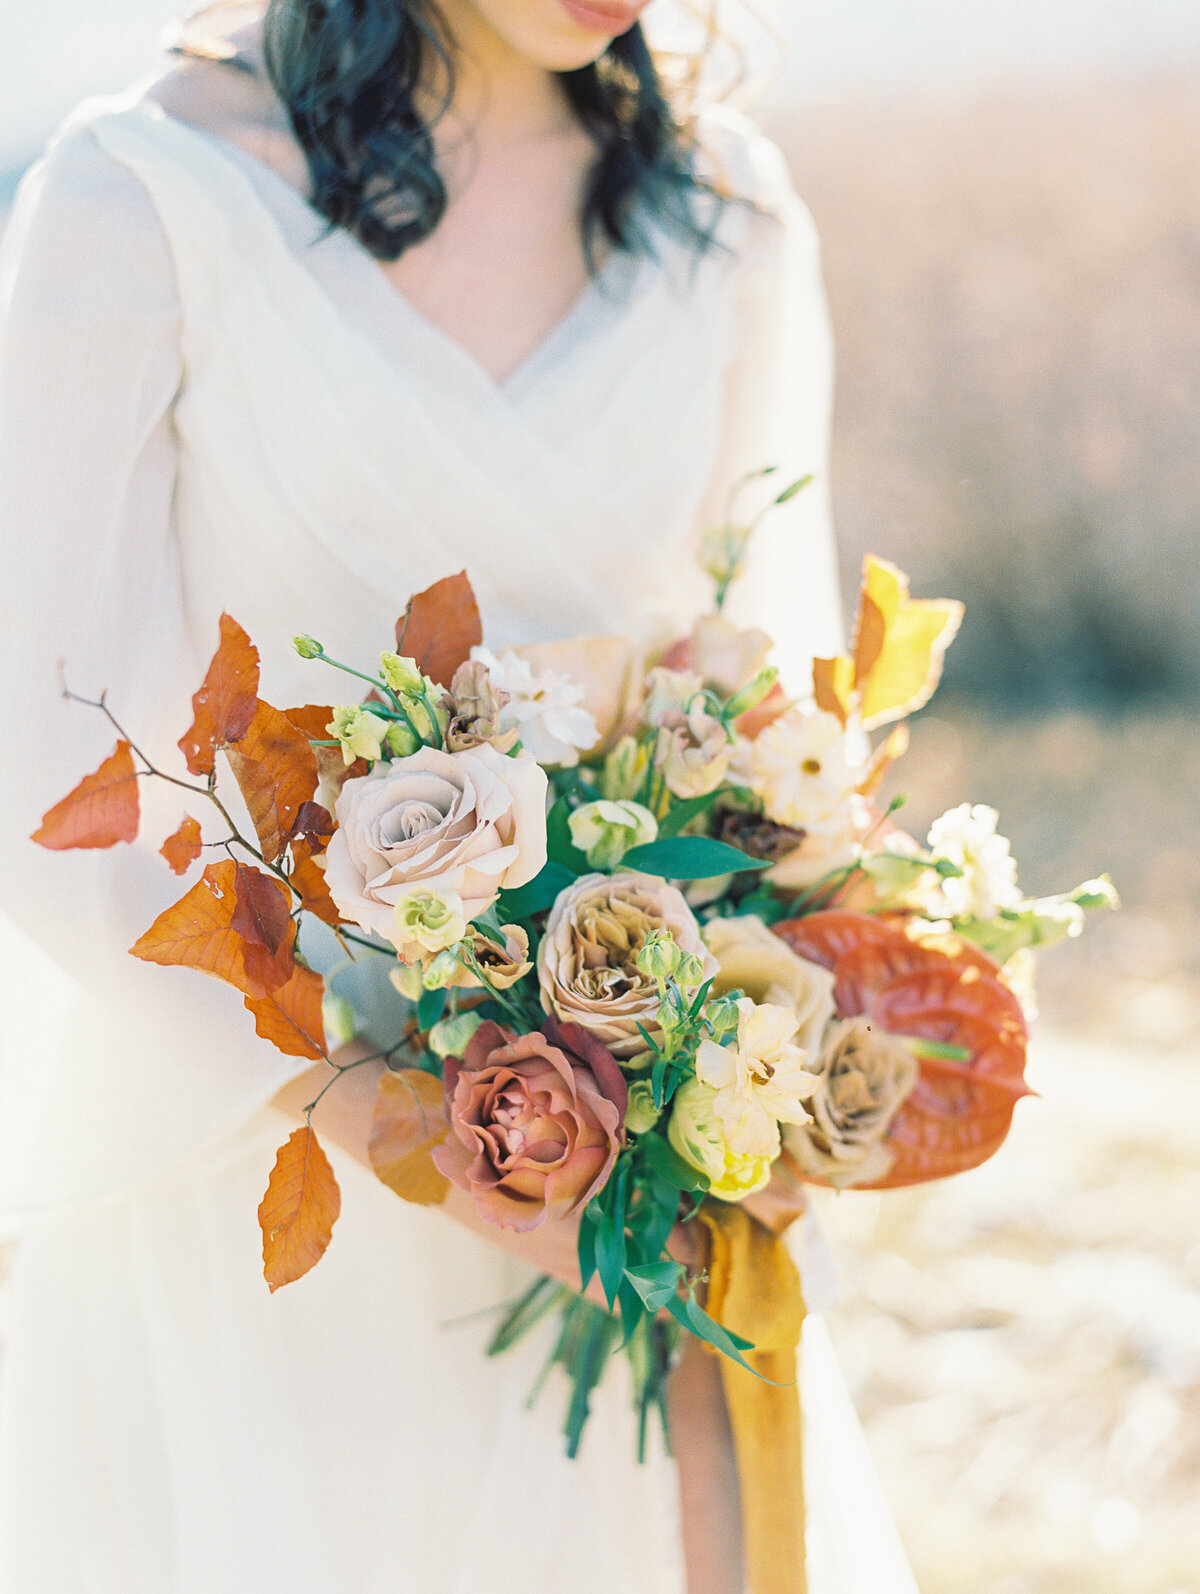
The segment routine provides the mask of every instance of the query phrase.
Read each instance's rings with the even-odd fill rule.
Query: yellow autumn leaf
[[[854,661],[847,655],[839,655],[832,658],[816,658],[813,662],[814,699],[818,708],[835,715],[845,727],[852,704],[855,672]]]
[[[957,632],[963,615],[963,604],[953,600],[912,600],[906,576],[889,562],[868,555],[865,561],[854,653],[855,685],[858,693],[861,721],[867,729],[910,714],[928,701],[940,679],[944,653]]]

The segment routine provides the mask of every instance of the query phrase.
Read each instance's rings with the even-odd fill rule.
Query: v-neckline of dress
[[[132,104],[152,119],[164,121],[203,142],[228,164],[239,168],[252,183],[259,178],[300,212],[314,230],[313,243],[333,242],[360,267],[373,298],[391,318],[399,317],[425,341],[436,347],[477,386],[511,407],[516,405],[543,369],[552,365],[557,351],[568,343],[598,305],[631,296],[645,280],[647,268],[659,263],[656,256],[615,249],[550,328],[507,375],[498,380],[466,346],[428,317],[385,274],[378,261],[354,234],[330,222],[302,192],[269,164],[230,139],[172,115],[156,101],[140,96]],[[261,193],[258,199],[277,226],[278,218]]]

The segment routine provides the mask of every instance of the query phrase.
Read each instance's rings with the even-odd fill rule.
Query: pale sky
[[[793,59],[785,91],[810,97],[842,96],[902,89],[960,95],[998,81],[1035,78],[1057,80],[1099,75],[1121,76],[1200,63],[1200,0],[773,0],[792,39]],[[127,85],[154,62],[156,34],[180,9],[180,0],[22,0],[6,8],[0,64],[0,172],[12,169],[32,152],[79,97]]]

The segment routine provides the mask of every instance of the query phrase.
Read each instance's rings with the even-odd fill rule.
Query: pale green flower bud
[[[404,722],[393,722],[389,728],[385,741],[389,755],[394,758],[408,757],[422,745],[412,728]]]
[[[615,801],[631,798],[642,786],[649,762],[647,749],[630,734],[622,737],[605,759],[601,783],[601,787],[604,798]]]
[[[422,965],[418,962],[410,965],[400,964],[390,972],[389,978],[392,985],[404,999],[414,1004],[420,1000],[424,990]]]
[[[674,977],[683,960],[684,954],[668,930],[656,930],[646,940],[636,957],[636,964],[641,973],[661,984]]]
[[[451,948],[440,952],[424,968],[422,976],[422,984],[425,990],[429,991],[447,988],[453,984],[462,971],[462,965],[455,950]]]
[[[307,660],[314,660],[322,657],[324,651],[322,645],[313,638],[306,635],[299,635],[293,638],[293,647],[300,657]]]
[[[328,733],[341,743],[344,763],[348,766],[359,757],[375,762],[382,757],[382,743],[389,729],[389,723],[360,705],[345,705],[335,708],[333,718],[326,727]]]
[[[758,672],[753,679],[740,689],[729,699],[726,711],[729,717],[735,719],[755,708],[765,699],[774,687],[778,679],[778,670],[773,667],[765,667]]]
[[[331,1042],[336,1045],[344,1044],[354,1038],[356,1031],[355,1013],[351,1004],[344,996],[327,993],[322,1004],[322,1014],[325,1031]]]
[[[695,990],[705,982],[705,966],[702,960],[694,954],[690,953],[682,957],[676,976],[677,981],[682,988]]]
[[[740,1016],[737,1004],[737,993],[728,993],[712,998],[705,1006],[705,1016],[713,1032],[715,1038],[719,1041],[737,1030]]]
[[[420,694],[424,688],[424,678],[415,661],[411,658],[400,656],[394,652],[386,651],[380,655],[381,674],[388,687],[398,694]]]
[[[417,733],[425,743],[437,746],[442,744],[449,717],[436,703],[432,706],[424,697],[399,693],[401,705]],[[441,691],[435,687],[433,691]]]
[[[627,851],[637,846],[649,843],[657,837],[658,825],[654,815],[641,804],[629,800],[617,801],[600,800],[585,804],[571,814],[569,821],[571,839],[575,846],[585,853],[591,868],[605,870],[616,868]]]
[[[626,1129],[633,1134],[643,1134],[653,1128],[661,1115],[661,1110],[655,1106],[653,1085],[647,1080],[639,1080],[632,1083],[629,1088],[627,1109],[624,1120]]]
[[[700,568],[720,587],[727,587],[738,573],[752,533],[751,527],[726,523],[713,527],[704,534],[699,555]]]
[[[483,1021],[476,1013],[472,1012],[460,1014],[441,1020],[429,1031],[428,1038],[430,1049],[440,1058],[452,1057],[460,1058]]]

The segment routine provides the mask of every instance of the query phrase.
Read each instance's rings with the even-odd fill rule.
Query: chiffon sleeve
[[[770,478],[749,485],[739,500],[739,509],[754,509],[791,482],[810,475],[812,482],[787,504],[771,511],[754,535],[743,574],[732,589],[727,612],[740,623],[759,626],[773,636],[784,685],[797,694],[809,690],[812,657],[836,652],[842,645],[843,621],[831,510],[829,459],[833,387],[833,346],[815,223],[795,192],[781,151],[748,122],[725,115],[716,134],[718,177],[739,195],[735,214],[741,225],[735,284],[737,316],[736,350],[727,379],[722,447],[706,511],[709,525],[723,521],[730,490],[749,473],[776,466]]]
[[[203,800],[156,781],[141,781],[144,840],[105,851],[50,853],[27,840],[45,811],[111,752],[116,734],[99,713],[63,699],[62,673],[76,693],[107,699],[138,745],[182,775],[175,746],[204,666],[189,643],[171,515],[177,462],[171,409],[185,375],[179,350],[180,313],[169,250],[146,192],[84,129],[65,134],[23,182],[0,256],[0,526],[5,570],[0,592],[0,894],[6,1033],[0,1077],[0,1211],[17,1214],[126,1189],[250,1116],[298,1067],[258,1038],[236,992],[190,971],[154,968],[129,957],[128,947],[183,889],[156,851],[187,810],[205,822]]]

